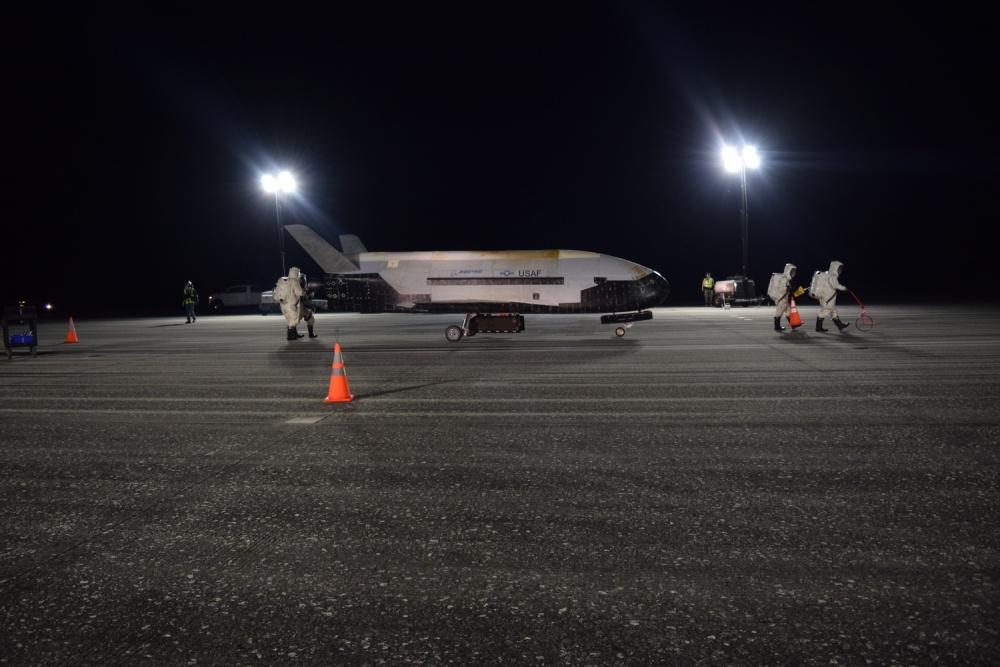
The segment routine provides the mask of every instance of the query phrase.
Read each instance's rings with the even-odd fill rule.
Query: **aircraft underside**
[[[329,275],[325,284],[327,300],[331,311],[368,313],[383,312],[477,313],[560,314],[589,313],[612,313],[637,310],[661,303],[666,297],[669,285],[655,273],[639,280],[621,281],[607,281],[580,291],[580,300],[576,302],[551,304],[520,301],[476,300],[447,301],[433,300],[431,293],[401,294],[378,274]]]
[[[491,300],[434,301],[430,293],[401,294],[378,274],[352,274],[348,275],[329,275],[325,284],[327,301],[330,311],[371,313],[386,312],[465,313],[465,318],[461,326],[453,325],[446,330],[446,337],[452,341],[480,333],[518,333],[524,330],[524,314],[566,314],[611,313],[602,317],[602,322],[619,324],[616,333],[620,338],[634,322],[651,319],[651,312],[642,309],[661,303],[666,297],[669,287],[666,281],[656,273],[638,280],[620,281],[608,280],[579,291],[580,300],[576,302],[553,304]]]

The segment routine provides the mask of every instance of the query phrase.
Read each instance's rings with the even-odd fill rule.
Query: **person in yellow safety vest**
[[[706,273],[705,277],[702,282],[702,289],[706,306],[711,306],[714,292],[714,286],[715,282],[710,273]]]
[[[195,308],[199,300],[198,294],[191,281],[187,281],[183,289],[183,297],[182,304],[185,309],[187,319],[185,323],[192,323],[196,321]]]

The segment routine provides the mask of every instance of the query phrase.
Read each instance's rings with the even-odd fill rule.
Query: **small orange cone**
[[[790,326],[794,329],[802,325],[802,321],[798,313],[797,307],[794,298],[790,298],[790,306],[791,306],[789,318],[789,322]]]
[[[348,402],[352,401],[354,397],[350,392],[339,343],[335,343],[334,354],[334,359],[332,364],[328,397],[323,401],[328,403],[333,402]]]
[[[66,339],[63,343],[78,343],[79,341],[75,329],[75,328],[72,316],[69,319],[69,328]]]

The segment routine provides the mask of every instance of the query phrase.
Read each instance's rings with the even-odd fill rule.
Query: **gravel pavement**
[[[0,366],[0,664],[121,665],[399,664],[614,665],[1000,665],[1000,308],[868,305],[877,325],[869,332],[815,333],[815,307],[799,307],[806,325],[795,332],[774,332],[771,308],[660,308],[620,339],[595,316],[526,316],[526,332],[445,340],[444,330],[461,316],[318,314],[318,338],[287,342],[282,318],[252,315],[128,319],[74,320],[79,343],[64,343],[68,323],[55,316],[41,323],[37,358],[19,349]],[[327,404],[335,343],[340,344],[353,402]]]

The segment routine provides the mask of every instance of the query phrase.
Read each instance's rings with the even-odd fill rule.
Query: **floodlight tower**
[[[723,162],[726,170],[730,172],[740,171],[741,181],[741,231],[743,259],[742,269],[744,279],[748,279],[748,206],[746,168],[756,169],[760,164],[760,158],[754,146],[744,146],[741,153],[737,152],[735,148],[726,145],[722,152]]]
[[[284,232],[281,217],[280,192],[290,193],[295,191],[296,186],[295,181],[291,174],[286,171],[281,171],[276,178],[270,174],[265,174],[262,178],[262,185],[265,191],[274,194],[275,200],[279,241],[279,248],[281,260],[282,277],[287,275],[284,244]]]

